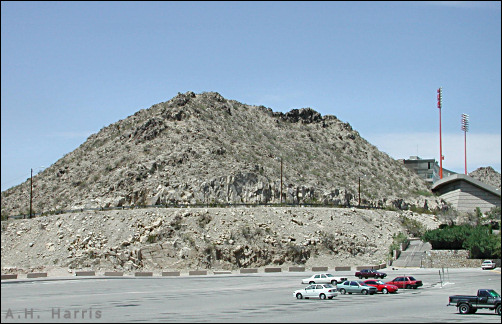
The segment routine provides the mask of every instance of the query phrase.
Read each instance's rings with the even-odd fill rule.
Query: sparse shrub
[[[399,218],[400,220],[402,225],[407,229],[408,233],[415,237],[420,237],[424,234],[426,229],[425,228],[422,223],[403,215],[400,215]]]
[[[393,252],[394,250],[398,250],[400,247],[401,243],[403,243],[407,241],[408,239],[407,235],[401,232],[397,233],[399,234],[394,234],[393,237],[393,241],[389,248],[389,253],[392,258]]]
[[[288,243],[286,250],[287,257],[293,262],[299,264],[303,264],[307,261],[310,256],[310,250],[302,246],[299,246],[292,243]]]
[[[200,215],[197,221],[199,227],[203,228],[208,224],[211,222],[212,218],[210,215],[204,214],[202,215]]]
[[[159,235],[155,234],[150,234],[149,236],[148,234],[147,242],[149,243],[153,243],[157,241],[157,236]]]

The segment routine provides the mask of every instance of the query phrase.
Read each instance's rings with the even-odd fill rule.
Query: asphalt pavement
[[[492,288],[500,293],[501,281],[500,269],[485,271],[478,269],[431,269],[407,268],[398,270],[382,269],[389,275],[384,280],[390,280],[397,276],[412,275],[424,282],[424,286],[417,289],[400,289],[397,294],[354,295],[339,295],[331,300],[306,299],[298,300],[292,295],[294,291],[303,287],[301,280],[310,276],[313,272],[301,272],[216,275],[208,276],[153,277],[92,277],[52,279],[43,278],[1,281],[1,323],[38,322],[335,322],[369,322],[373,323],[406,322],[428,323],[445,322],[468,322],[500,323],[500,316],[489,310],[480,310],[475,314],[461,315],[454,306],[446,306],[449,294],[476,294],[478,288]],[[354,272],[342,272],[335,273],[355,280]]]

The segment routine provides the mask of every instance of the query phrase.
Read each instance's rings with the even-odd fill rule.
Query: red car
[[[386,283],[387,284],[394,285],[398,287],[399,288],[409,289],[410,288],[416,289],[424,284],[422,282],[421,280],[416,280],[414,277],[410,276],[400,276],[402,277],[397,277],[393,279],[393,280]]]
[[[367,284],[367,285],[376,287],[378,291],[383,293],[386,294],[390,293],[394,293],[398,291],[398,287],[394,285],[388,284],[387,284],[381,280],[370,279],[363,282]]]

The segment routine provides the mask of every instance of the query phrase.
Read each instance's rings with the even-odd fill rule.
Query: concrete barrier
[[[328,267],[312,267],[312,271],[314,272],[323,271],[328,271]]]
[[[280,272],[283,270],[280,268],[265,268],[264,271],[265,272],[267,273],[272,272]]]
[[[1,280],[12,279],[17,279],[17,276],[19,275],[15,274],[2,274],[1,276]]]
[[[153,276],[153,272],[135,272],[135,277],[151,276]]]
[[[243,268],[245,269],[240,269],[240,273],[258,273],[258,269],[254,268]]]
[[[357,266],[356,269],[357,271],[365,269],[376,269],[376,266],[372,265],[374,266]]]
[[[191,270],[193,271],[189,271],[189,275],[207,275],[207,270]]]
[[[180,271],[165,271],[167,272],[162,272],[162,276],[180,276]]]
[[[305,271],[305,267],[289,267],[289,272],[303,272]]]
[[[27,278],[34,278],[47,277],[47,273],[28,273],[27,276]]]
[[[223,274],[230,274],[233,272],[229,271],[214,271],[213,273],[214,275]]]
[[[347,266],[343,267],[335,267],[335,271],[351,271],[351,267],[350,266]]]
[[[123,272],[106,272],[105,271],[104,276],[123,276]]]
[[[95,271],[76,271],[75,274],[77,276],[95,276]]]

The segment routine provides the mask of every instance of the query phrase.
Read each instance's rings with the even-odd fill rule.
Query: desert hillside
[[[442,203],[431,194],[426,185],[416,174],[365,140],[347,122],[343,122],[332,115],[323,116],[311,108],[294,109],[287,113],[274,112],[269,107],[248,105],[224,98],[216,92],[195,93],[187,92],[134,114],[102,129],[88,138],[84,143],[33,178],[33,213],[42,213],[64,210],[139,205],[257,203],[281,203],[291,203],[326,203],[345,206],[358,204],[360,195],[362,204],[366,205],[406,209],[410,206],[433,209],[441,208]],[[29,214],[30,180],[0,193],[2,216]],[[281,189],[281,168],[283,185]]]
[[[99,211],[45,216],[22,220],[10,220],[2,223],[1,245],[2,249],[2,273],[19,272],[85,269],[99,271],[117,270],[121,271],[148,270],[152,271],[209,269],[216,270],[230,270],[242,268],[272,266],[288,267],[292,265],[311,266],[345,266],[374,265],[387,262],[389,258],[389,249],[395,235],[401,232],[407,234],[407,224],[415,222],[428,229],[437,228],[440,222],[435,216],[404,211],[368,210],[349,208],[241,207],[237,208],[158,208],[112,211]]]

